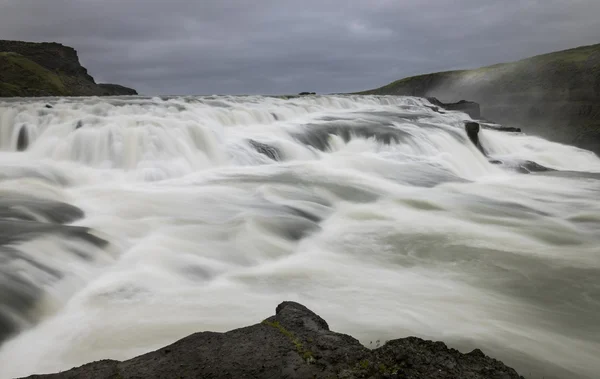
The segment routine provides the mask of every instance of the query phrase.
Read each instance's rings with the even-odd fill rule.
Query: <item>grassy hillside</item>
[[[47,96],[55,94],[64,95],[68,94],[63,82],[57,74],[22,56],[16,53],[10,52],[0,52],[0,96],[26,96],[30,94],[36,96]]]
[[[540,55],[515,62],[499,64],[471,70],[450,71],[423,75],[402,79],[377,89],[361,92],[365,94],[383,94],[425,96],[434,96],[445,102],[452,102],[464,99],[472,100],[480,103],[483,116],[499,122],[522,127],[525,131],[562,142],[572,143],[600,153],[600,44]]]
[[[95,83],[94,79],[80,63],[76,50],[58,43],[33,43],[29,42],[0,40],[0,97],[53,96],[91,96],[114,95],[135,95],[136,91],[122,86],[114,85],[100,85]]]

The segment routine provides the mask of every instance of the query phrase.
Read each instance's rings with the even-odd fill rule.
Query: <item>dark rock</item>
[[[115,84],[101,83],[97,85],[101,88],[103,96],[127,96],[138,95],[137,91],[133,89],[121,85]]]
[[[427,100],[431,103],[446,110],[459,111],[463,112],[467,114],[474,119],[478,119],[481,117],[481,113],[479,104],[471,101],[461,100],[455,103],[444,103],[434,97],[427,97]]]
[[[83,126],[83,122],[80,120],[78,121],[77,122],[75,128],[76,130],[82,127]]]
[[[465,128],[467,135],[471,141],[483,154],[487,156],[487,155],[480,142],[478,134],[480,130],[480,126],[479,123],[475,122],[466,122],[465,124]]]
[[[47,105],[46,103],[45,108],[51,109],[54,107],[52,105],[48,104]]]
[[[397,128],[390,124],[366,122],[362,125],[357,125],[344,122],[332,122],[325,124],[308,124],[303,132],[294,134],[295,138],[302,143],[322,151],[327,151],[330,147],[330,136],[335,135],[339,136],[347,143],[355,137],[366,138],[373,138],[379,142],[388,145],[402,142],[407,136],[407,132]]]
[[[27,128],[24,126],[22,126],[19,132],[17,142],[17,150],[19,151],[23,151],[27,149],[29,143],[29,139],[27,131]]]
[[[510,161],[506,162],[496,159],[491,159],[487,160],[492,164],[496,164],[503,165],[510,169],[515,170],[521,173],[527,174],[535,172],[553,172],[557,170],[546,167],[537,163],[533,161],[525,160]]]
[[[519,133],[521,132],[521,128],[513,127],[501,127],[501,128],[494,129],[496,130],[506,132],[514,132]]]
[[[531,161],[525,160],[527,161],[519,162],[517,171],[524,173],[539,172],[555,171],[555,170],[544,166],[537,163],[533,161]]]
[[[521,129],[522,128],[505,126],[497,124],[481,123],[481,127],[485,129],[495,130],[497,131],[513,133],[522,133]]]
[[[300,96],[311,95],[316,95],[316,92],[300,92],[299,94]]]
[[[281,156],[280,151],[276,148],[272,146],[259,142],[250,139],[248,141],[253,148],[258,152],[266,156],[275,161],[277,161],[281,160]]]
[[[276,314],[259,324],[223,333],[205,332],[193,334],[169,346],[124,362],[105,360],[92,363],[57,374],[33,376],[29,378],[67,379],[154,378],[379,378],[444,379],[523,379],[514,370],[476,350],[468,354],[463,354],[439,342],[426,341],[413,337],[390,341],[378,349],[370,350],[364,347],[353,337],[331,331],[326,321],[302,305],[294,302],[284,302],[277,307]]]

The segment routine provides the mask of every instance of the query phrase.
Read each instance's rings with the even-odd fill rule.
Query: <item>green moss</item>
[[[306,363],[311,364],[315,362],[315,358],[313,356],[312,352],[304,348],[302,343],[299,338],[294,335],[293,332],[289,331],[282,326],[278,321],[272,322],[264,320],[266,321],[261,322],[265,325],[270,326],[275,328],[289,339],[294,345],[299,355],[304,359]]]
[[[29,59],[18,54],[10,52],[0,52],[0,96],[55,96],[68,95],[68,92],[58,75],[48,70]]]
[[[368,360],[363,360],[361,361],[360,361],[359,365],[364,369],[368,369],[370,364]]]

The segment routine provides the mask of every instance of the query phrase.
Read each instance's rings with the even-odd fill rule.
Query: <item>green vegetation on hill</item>
[[[68,93],[63,83],[57,74],[24,57],[19,54],[11,52],[0,52],[0,96],[25,96],[29,95],[38,96],[67,95]]]
[[[97,84],[94,80],[80,64],[77,53],[73,48],[56,43],[34,43],[19,41],[10,41],[0,40],[0,97],[55,96],[92,96],[115,95],[133,95],[137,94],[135,90],[118,85],[108,84]]]
[[[436,97],[445,102],[453,102],[463,99],[471,100],[480,103],[483,116],[505,124],[522,127],[524,131],[558,141],[577,145],[600,153],[600,44],[596,44],[532,57],[515,62],[498,64],[471,70],[450,71],[416,76],[402,79],[377,89],[361,92],[363,94],[430,96]]]
[[[364,94],[406,94],[410,92],[420,95],[428,95],[432,92],[439,92],[446,87],[453,87],[461,92],[474,93],[478,92],[482,95],[493,97],[498,97],[502,95],[499,90],[514,93],[533,93],[540,92],[545,96],[565,97],[565,90],[580,91],[584,100],[600,94],[598,83],[600,72],[600,44],[540,55],[510,63],[502,63],[470,70],[461,70],[433,73],[405,78],[376,89],[360,92]]]

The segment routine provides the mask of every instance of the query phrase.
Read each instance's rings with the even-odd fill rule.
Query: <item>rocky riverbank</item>
[[[444,343],[428,341],[413,337],[392,340],[373,350],[368,349],[353,337],[331,331],[326,321],[304,306],[293,302],[285,302],[276,307],[276,314],[257,324],[223,333],[207,332],[196,333],[158,350],[126,361],[105,360],[92,363],[64,372],[48,375],[36,375],[29,378],[63,379],[192,378],[356,378],[463,379],[523,379],[515,370],[492,358],[477,349],[465,354],[447,347]]]
[[[113,84],[97,84],[94,79],[80,63],[76,49],[57,43],[38,43],[0,40],[0,97],[68,96],[103,96],[134,95],[138,93],[133,89]]]

